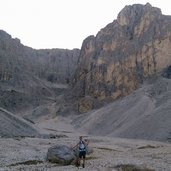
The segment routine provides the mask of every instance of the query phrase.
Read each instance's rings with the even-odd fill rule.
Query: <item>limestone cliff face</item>
[[[162,15],[160,9],[152,7],[149,3],[145,5],[136,4],[131,6],[126,6],[118,15],[117,20],[115,20],[104,28],[100,30],[96,36],[90,36],[84,40],[80,54],[78,66],[75,77],[75,86],[79,92],[79,96],[83,97],[86,96],[91,96],[101,101],[108,99],[115,99],[119,97],[127,95],[137,88],[138,85],[143,82],[144,78],[150,76],[171,64],[171,16]]]
[[[65,49],[45,49],[43,50],[37,50],[35,59],[36,58],[38,62],[37,66],[39,67],[39,71],[35,71],[39,77],[46,79],[47,81],[59,83],[67,84],[71,82],[73,78],[73,76],[77,67],[77,64],[80,50],[78,49],[69,50]]]
[[[36,50],[22,45],[18,39],[14,39],[8,34],[4,31],[0,30],[0,106],[13,112],[17,107],[21,108],[26,108],[34,102],[35,106],[42,101],[43,97],[47,98],[52,97],[56,97],[61,89],[54,85],[59,83],[66,84],[70,83],[71,79],[73,79],[73,73],[75,72],[78,60],[79,53],[78,49],[71,50],[61,49],[56,49]]]
[[[51,82],[64,83],[69,83],[71,80],[75,71],[77,64],[79,54],[79,50],[77,49],[72,50],[62,49],[48,49],[36,50],[25,46],[21,44],[19,39],[13,39],[10,35],[5,32],[1,30],[0,31],[0,81],[9,81],[19,74],[24,73],[30,73],[30,75],[39,77],[40,78],[44,79]]]

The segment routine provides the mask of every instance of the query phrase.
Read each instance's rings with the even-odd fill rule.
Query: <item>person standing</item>
[[[81,162],[82,159],[82,165],[83,169],[85,166],[85,162],[87,147],[89,142],[85,140],[84,141],[82,136],[80,136],[79,139],[79,141],[75,147],[78,147],[79,153],[77,163],[78,166],[80,166]]]

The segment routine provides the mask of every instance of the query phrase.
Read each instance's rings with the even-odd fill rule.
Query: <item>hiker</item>
[[[78,147],[79,151],[79,153],[77,161],[77,165],[80,166],[81,162],[81,158],[83,160],[82,165],[83,169],[85,166],[85,164],[86,152],[88,144],[89,143],[88,140],[83,140],[83,137],[81,136],[80,135],[79,140],[78,144],[73,148]]]

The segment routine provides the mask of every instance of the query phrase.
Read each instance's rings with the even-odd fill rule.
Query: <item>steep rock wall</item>
[[[171,16],[162,15],[161,10],[153,7],[148,3],[145,5],[136,4],[131,6],[126,6],[118,15],[117,20],[115,20],[104,28],[100,30],[96,36],[90,36],[84,40],[80,54],[78,66],[75,76],[75,89],[79,90],[77,95],[81,97],[87,96],[91,96],[101,101],[108,99],[114,99],[125,96],[133,91],[143,82],[144,78],[148,77],[152,75],[171,64]]]

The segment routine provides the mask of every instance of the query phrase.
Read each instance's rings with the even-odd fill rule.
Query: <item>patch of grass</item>
[[[158,146],[146,145],[147,146],[142,146],[137,148],[137,149],[141,149],[154,148],[158,148]]]
[[[44,162],[45,161],[37,160],[30,160],[22,162],[14,163],[8,166],[12,166],[25,165],[36,165]]]
[[[12,137],[12,138],[19,141],[26,138],[36,138],[36,136],[16,136]]]
[[[98,159],[98,157],[88,156],[87,155],[86,160],[91,160]]]
[[[57,131],[57,130],[50,128],[43,128],[50,131],[58,132]]]
[[[54,139],[63,138],[67,138],[69,137],[63,134],[57,134],[59,135],[55,134],[43,134],[39,136],[41,137],[39,138],[48,139]]]
[[[119,170],[117,171],[154,171],[156,170],[145,168],[141,168],[137,166],[129,164],[125,164],[127,165],[118,165],[114,167],[117,169]]]
[[[50,139],[63,138],[68,138],[68,136],[62,134],[58,135],[56,135],[50,134],[49,137]]]
[[[94,147],[97,149],[109,151],[119,151],[117,150],[105,147],[96,147],[98,148]]]

